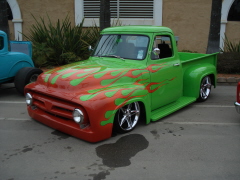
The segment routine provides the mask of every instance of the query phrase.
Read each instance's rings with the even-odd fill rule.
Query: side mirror
[[[158,48],[154,48],[153,53],[155,55],[159,55],[160,53],[160,49]]]
[[[94,50],[93,49],[91,45],[88,47],[88,49],[90,52]]]

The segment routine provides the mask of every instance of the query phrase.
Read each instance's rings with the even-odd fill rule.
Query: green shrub
[[[181,52],[196,53],[199,53],[197,51],[185,50],[181,50]]]
[[[240,41],[238,42],[232,42],[228,39],[226,35],[225,34],[224,45],[224,49],[221,49],[222,52],[236,52],[240,53]]]
[[[89,56],[88,45],[95,45],[98,39],[100,34],[99,29],[96,25],[88,28],[84,28],[83,25],[84,19],[80,24],[76,26],[72,25],[68,16],[62,21],[58,20],[55,24],[50,19],[48,15],[47,23],[43,17],[38,20],[33,16],[36,23],[31,26],[29,31],[29,35],[23,34],[25,38],[33,43],[33,60],[36,66],[47,66],[64,65],[68,63],[75,62],[81,60],[87,59]]]
[[[220,50],[223,52],[218,55],[218,63],[217,65],[218,73],[222,73],[233,74],[240,73],[240,42],[232,42],[228,39],[226,35],[225,34],[224,43],[224,48]]]
[[[35,42],[37,43],[33,44],[33,59],[36,67],[43,67],[47,65],[51,65],[48,63],[47,63],[49,58],[54,55],[54,50],[51,48],[47,47],[47,44],[45,43],[39,43]]]
[[[236,52],[223,52],[218,55],[218,59],[217,68],[218,73],[235,74],[240,74],[240,53]]]
[[[71,52],[67,52],[60,55],[60,61],[58,61],[62,64],[68,64],[72,62],[82,61],[80,60],[82,59],[75,54],[76,53]]]

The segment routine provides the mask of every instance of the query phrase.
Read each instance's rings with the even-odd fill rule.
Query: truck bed
[[[199,63],[204,63],[202,62],[210,63],[214,65],[216,65],[217,59],[217,54],[219,53],[209,54],[194,53],[178,52],[179,57],[182,63],[182,64],[190,62]]]

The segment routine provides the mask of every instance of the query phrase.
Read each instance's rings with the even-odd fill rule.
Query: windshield
[[[115,34],[111,35],[102,35],[97,47],[96,47],[94,53],[93,51],[93,56],[107,57],[111,57],[127,59],[141,60],[145,59],[145,57],[147,53],[147,48],[149,43],[149,39],[147,36],[137,35],[124,35]]]

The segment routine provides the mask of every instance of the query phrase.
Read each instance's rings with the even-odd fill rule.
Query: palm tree
[[[110,10],[110,0],[101,0],[100,3],[100,30],[103,30],[105,28],[110,27],[110,17],[111,19]]]
[[[7,7],[8,9],[7,2],[6,0],[0,0],[0,8],[1,6],[0,11],[0,18],[1,16],[0,21],[0,30],[4,31],[5,32],[9,35],[9,31],[8,18],[8,14]]]
[[[207,53],[208,54],[209,54],[221,51],[220,50],[220,34],[221,18],[222,0],[212,0],[212,6],[211,15],[210,28],[208,40]]]

